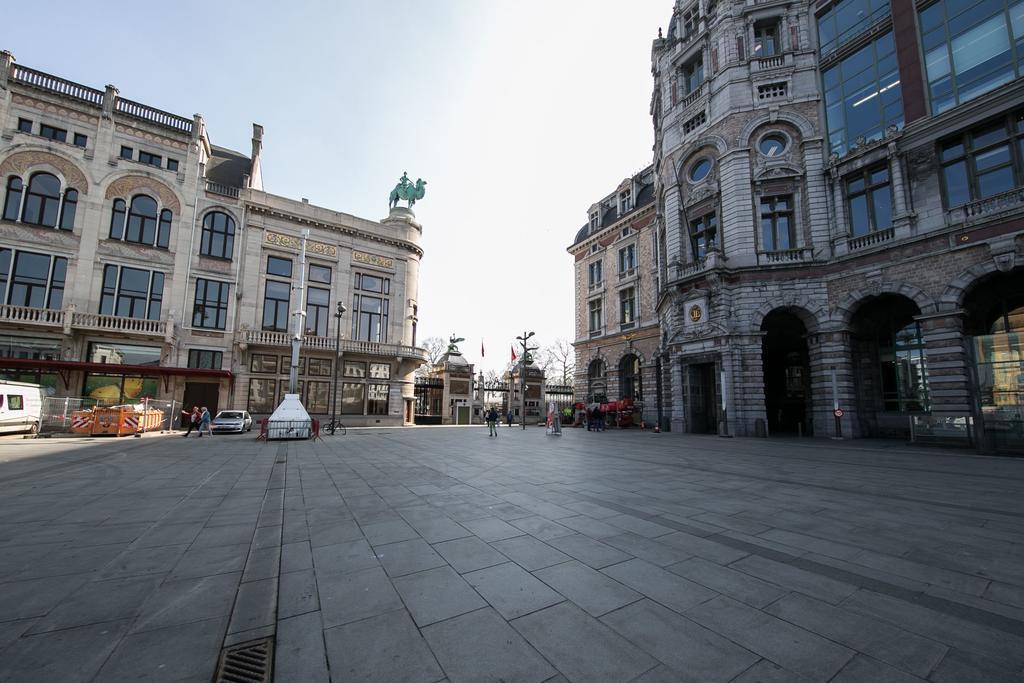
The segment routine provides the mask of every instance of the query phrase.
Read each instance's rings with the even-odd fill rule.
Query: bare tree
[[[575,350],[571,343],[563,338],[557,338],[553,343],[543,348],[538,357],[539,364],[544,370],[548,381],[552,383],[572,384],[575,371]]]
[[[417,376],[423,376],[427,375],[432,367],[438,363],[447,349],[448,343],[440,337],[434,336],[423,339],[419,345],[427,351],[427,363],[419,367],[416,371]]]

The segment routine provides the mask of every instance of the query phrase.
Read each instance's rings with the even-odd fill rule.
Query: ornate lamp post
[[[524,431],[526,427],[526,397],[525,393],[527,388],[526,381],[526,369],[529,364],[532,364],[532,358],[530,352],[539,348],[528,346],[528,340],[536,334],[531,331],[527,333],[524,330],[524,335],[515,337],[522,347],[522,359],[520,365],[521,411],[521,426]]]
[[[342,317],[347,309],[343,302],[339,301],[337,304],[337,311],[334,316],[336,320],[336,356],[334,364],[332,400],[332,415],[331,434],[334,435],[336,430],[337,418],[338,379],[342,355],[340,345]]]

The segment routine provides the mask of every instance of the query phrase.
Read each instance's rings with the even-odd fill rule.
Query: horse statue
[[[416,201],[424,197],[426,181],[418,178],[415,184],[411,183],[406,172],[404,172],[395,188],[391,191],[389,199],[389,207],[394,208],[400,199],[407,201],[410,209],[414,205]]]
[[[447,352],[453,354],[457,355],[461,355],[461,354],[457,346],[458,343],[465,341],[465,338],[457,338],[454,334],[450,336]]]

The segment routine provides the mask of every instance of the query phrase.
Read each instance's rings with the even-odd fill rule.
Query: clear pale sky
[[[573,336],[573,261],[565,250],[587,218],[587,207],[652,160],[653,132],[649,115],[651,42],[671,16],[672,0],[592,1],[403,0],[388,2],[101,2],[87,5],[64,0],[45,3],[7,3],[0,44],[22,64],[95,87],[114,83],[125,97],[186,116],[203,114],[213,143],[249,153],[252,121],[265,125],[263,168],[265,190],[375,220],[387,216],[387,196],[402,172],[428,180],[427,195],[414,209],[424,228],[419,337],[459,335],[467,340],[461,347],[468,360],[485,369],[502,367],[509,359],[509,343],[529,328],[541,345]],[[486,359],[479,359],[481,338],[486,344]]]

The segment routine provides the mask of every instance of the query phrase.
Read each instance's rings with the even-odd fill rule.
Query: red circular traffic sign
[[[840,418],[844,416],[844,411],[840,408],[836,408],[833,412],[833,413],[835,417]]]

